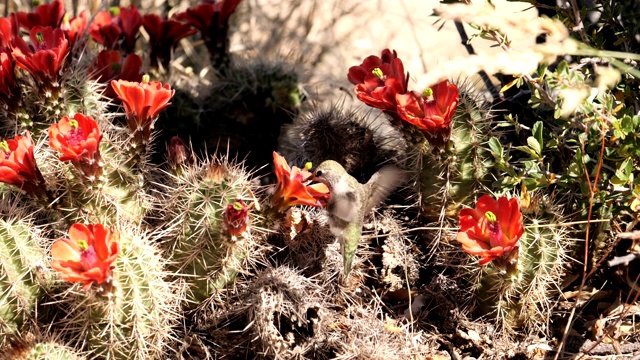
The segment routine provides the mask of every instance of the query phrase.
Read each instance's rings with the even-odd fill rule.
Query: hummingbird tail
[[[352,267],[352,263],[353,257],[345,257],[344,260],[344,272],[345,276],[348,276],[350,272]]]

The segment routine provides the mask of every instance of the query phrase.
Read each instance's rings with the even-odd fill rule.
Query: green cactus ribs
[[[460,89],[460,101],[453,119],[450,140],[440,147],[433,147],[422,155],[420,171],[420,190],[423,216],[431,222],[439,223],[446,218],[445,225],[453,223],[462,206],[470,206],[474,198],[493,181],[493,159],[488,147],[488,140],[492,137],[491,120],[493,116],[489,108],[482,101],[469,82],[464,82],[458,85]]]
[[[185,306],[194,307],[207,298],[214,292],[223,288],[234,280],[238,273],[246,271],[249,262],[259,261],[259,257],[256,253],[256,244],[251,231],[254,215],[251,211],[243,215],[248,226],[246,230],[232,231],[229,213],[240,211],[231,204],[243,207],[240,203],[236,204],[237,199],[251,202],[253,198],[251,188],[255,186],[249,181],[249,175],[242,166],[229,163],[226,158],[220,159],[215,158],[200,164],[195,164],[183,167],[181,172],[173,177],[167,198],[166,218],[170,228],[164,237],[164,246],[170,254],[170,268],[178,279],[185,281],[189,286]]]
[[[24,335],[23,331],[29,329],[29,325],[34,322],[33,313],[43,290],[41,286],[44,282],[43,272],[44,260],[44,252],[39,246],[39,240],[35,231],[37,229],[34,224],[29,222],[25,216],[21,220],[14,217],[17,209],[13,209],[14,215],[9,215],[4,207],[0,212],[3,218],[0,222],[0,300],[0,341],[0,350],[14,340],[19,339]]]

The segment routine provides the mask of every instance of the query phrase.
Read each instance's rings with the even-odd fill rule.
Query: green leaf
[[[625,159],[618,167],[616,171],[615,176],[619,182],[619,184],[622,184],[628,182],[632,174],[633,168],[633,161],[630,159]]]
[[[514,149],[516,149],[522,151],[528,154],[532,157],[537,159],[538,158],[538,154],[531,148],[527,146],[519,146]]]
[[[536,138],[532,137],[528,137],[527,139],[527,143],[530,149],[531,148],[537,156],[538,157],[540,157],[542,153],[542,149],[540,144]]]
[[[504,150],[499,140],[495,137],[491,137],[489,140],[488,144],[491,150],[493,156],[498,160],[503,159],[504,155]]]
[[[541,121],[537,121],[533,126],[533,136],[538,142],[540,146],[541,150],[544,149],[543,130],[543,124]]]

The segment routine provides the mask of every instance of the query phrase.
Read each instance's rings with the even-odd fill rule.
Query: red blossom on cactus
[[[45,27],[49,26],[53,28],[59,27],[65,14],[64,3],[60,0],[55,0],[49,4],[44,4],[37,6],[34,12],[19,12],[16,14],[17,20],[20,26],[30,31],[33,27],[40,26]]]
[[[73,47],[77,41],[83,33],[87,28],[89,19],[89,15],[87,11],[82,11],[79,15],[69,20],[66,14],[60,26],[66,35],[69,41],[70,47]]]
[[[193,162],[193,155],[192,151],[188,145],[183,139],[178,136],[173,136],[170,141],[167,147],[167,160],[170,165],[174,168],[181,165],[185,165]]]
[[[91,24],[88,31],[91,36],[96,42],[114,50],[119,49],[128,54],[134,51],[136,39],[139,29],[142,24],[142,18],[135,6],[131,5],[129,8],[123,7],[117,8],[113,8],[112,12],[106,11],[99,12],[95,15],[94,20]],[[112,14],[113,11],[116,15]]]
[[[244,201],[240,199],[236,199],[235,201],[227,206],[225,210],[223,218],[228,234],[232,236],[238,236],[242,234],[246,229],[248,225],[248,208]]]
[[[60,239],[53,243],[51,250],[52,262],[50,267],[58,271],[61,279],[70,282],[83,282],[83,290],[88,290],[93,283],[102,284],[111,279],[113,264],[119,252],[119,245],[115,236],[101,224],[85,224],[76,223],[69,228],[69,239]]]
[[[111,81],[111,85],[119,98],[121,99],[124,105],[128,120],[129,127],[132,133],[138,133],[142,137],[139,139],[145,142],[149,139],[151,129],[161,110],[171,105],[170,101],[176,90],[171,89],[169,84],[162,85],[159,81],[153,81],[133,82],[122,80],[116,81]]]
[[[512,266],[517,262],[518,250],[518,242],[524,232],[523,219],[517,199],[513,198],[500,197],[497,201],[488,195],[484,195],[477,201],[475,209],[462,209],[459,215],[460,229],[457,235],[457,241],[461,243],[464,251],[472,255],[481,256],[479,265],[485,265],[493,261],[499,266]]]
[[[292,206],[301,205],[320,207],[325,205],[329,196],[329,189],[325,184],[319,183],[305,185],[313,175],[307,170],[294,166],[290,168],[285,159],[275,151],[273,153],[275,173],[277,178],[277,184],[274,192],[271,196],[271,202],[278,210],[283,211]]]
[[[191,25],[181,23],[175,20],[167,19],[163,19],[159,16],[155,14],[148,14],[143,16],[142,21],[143,26],[149,35],[149,42],[151,46],[150,58],[151,66],[156,67],[161,63],[163,67],[167,68],[171,59],[172,53],[180,40],[197,32],[197,29],[192,28]]]
[[[0,94],[0,98],[6,103],[12,98],[16,95],[15,70],[14,72],[15,65],[14,60],[11,55],[10,50],[6,49],[2,49],[0,52],[0,92],[3,94]]]
[[[0,141],[0,182],[6,183],[18,187],[27,193],[38,196],[44,195],[46,191],[44,179],[36,163],[34,155],[34,147],[29,133],[25,136],[19,135],[12,139]]]
[[[12,54],[15,59],[18,66],[26,70],[36,79],[43,83],[57,83],[66,58],[70,51],[66,37],[61,29],[53,29],[49,27],[34,26],[31,30],[30,36],[32,45],[28,45],[21,37],[16,37],[11,41]]]
[[[12,40],[17,34],[17,24],[13,24],[16,20],[15,16],[11,16],[10,18],[0,17],[0,48],[5,49],[9,48]]]
[[[205,44],[209,53],[212,66],[216,71],[224,72],[228,70],[230,61],[229,56],[229,19],[239,4],[241,0],[224,0],[213,3],[205,3],[189,9],[185,12],[177,14],[172,19],[188,23],[199,30],[201,37]]]
[[[99,144],[102,138],[102,136],[95,120],[89,116],[78,113],[71,119],[65,115],[57,124],[51,125],[49,129],[49,145],[54,149],[62,153],[59,161],[71,161],[86,177],[95,177],[98,173],[100,169],[99,163],[100,159]]]
[[[130,54],[123,59],[120,52],[116,50],[103,50],[97,56],[92,67],[89,71],[92,75],[92,78],[108,85],[104,95],[112,99],[118,99],[116,94],[110,83],[113,80],[124,80],[136,82],[141,82],[143,75],[141,72],[142,64],[142,60],[137,54]]]
[[[397,56],[397,52],[386,49],[382,51],[381,57],[372,55],[364,59],[361,65],[350,67],[348,74],[348,80],[355,85],[354,90],[358,99],[368,105],[382,110],[395,111],[397,106],[396,101],[396,95],[406,93],[408,81],[408,74],[405,74],[402,61]]]
[[[413,91],[409,93],[396,95],[397,107],[397,112],[401,119],[416,126],[424,133],[434,137],[438,137],[447,140],[450,134],[452,120],[459,102],[459,92],[457,86],[445,80],[439,83],[432,88],[427,89],[423,94]]]
[[[242,0],[222,0],[213,4],[209,3],[203,3],[195,7],[190,8],[185,12],[174,15],[173,19],[186,22],[200,31],[202,38],[206,41],[211,38],[215,38],[220,29],[226,28],[229,18]]]

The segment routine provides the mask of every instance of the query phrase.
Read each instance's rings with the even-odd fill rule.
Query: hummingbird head
[[[313,180],[323,183],[331,189],[339,182],[346,171],[338,162],[331,160],[326,160],[317,166],[317,167],[313,173]]]

